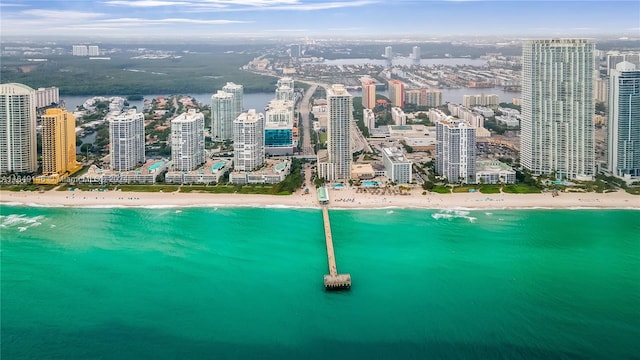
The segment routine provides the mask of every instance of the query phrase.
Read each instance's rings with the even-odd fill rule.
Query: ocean
[[[1,359],[416,359],[439,358],[464,359],[632,359],[640,356],[640,210],[423,210],[387,209],[330,211],[338,272],[351,274],[353,287],[346,292],[324,292],[322,276],[328,272],[321,211],[314,209],[246,208],[49,208],[1,206],[0,211]]]

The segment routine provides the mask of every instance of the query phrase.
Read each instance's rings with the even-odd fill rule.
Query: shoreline
[[[640,210],[640,197],[621,191],[606,193],[561,193],[557,196],[553,196],[549,193],[529,194],[502,194],[463,193],[443,194],[431,193],[422,196],[422,189],[413,189],[409,195],[384,195],[356,192],[356,188],[347,187],[339,190],[329,189],[330,209],[361,210],[382,209],[474,210],[537,209],[547,210],[556,209],[629,209]],[[295,193],[291,195],[217,194],[195,193],[128,192],[116,191],[107,191],[101,192],[76,190],[72,192],[51,190],[43,192],[29,191],[12,192],[4,190],[0,191],[0,206],[52,207],[77,208],[201,208],[205,207],[218,208],[285,208],[320,209],[314,188],[309,194]]]

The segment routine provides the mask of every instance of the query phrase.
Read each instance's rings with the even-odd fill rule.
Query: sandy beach
[[[551,193],[531,194],[498,194],[464,193],[443,194],[431,193],[422,196],[422,189],[414,189],[408,194],[404,195],[379,192],[375,194],[349,187],[329,190],[330,208],[410,208],[443,209],[459,208],[472,209],[531,208],[583,208],[640,209],[640,196],[635,196],[622,191],[603,194],[597,193],[563,193],[553,197]],[[319,208],[315,188],[309,194],[297,193],[287,196],[231,194],[174,193],[104,191],[70,191],[22,192],[0,191],[0,205],[14,205],[56,207],[288,207]]]

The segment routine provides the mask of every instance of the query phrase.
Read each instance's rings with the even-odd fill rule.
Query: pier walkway
[[[328,260],[329,274],[324,275],[324,285],[326,290],[333,290],[350,289],[351,285],[351,279],[350,274],[338,274],[334,251],[329,217],[328,208],[325,204],[322,208],[324,227]]]

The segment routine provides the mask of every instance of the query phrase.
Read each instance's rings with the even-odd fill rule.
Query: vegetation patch
[[[441,194],[447,194],[451,193],[451,188],[448,186],[439,185],[435,185],[431,190],[433,192]]]
[[[525,184],[508,184],[510,185],[505,185],[503,188],[503,192],[508,193],[520,194],[537,193],[541,193],[541,190],[534,186],[529,185]]]
[[[501,185],[485,184],[486,185],[481,185],[478,190],[482,193],[485,194],[496,194],[500,193],[500,191]]]

